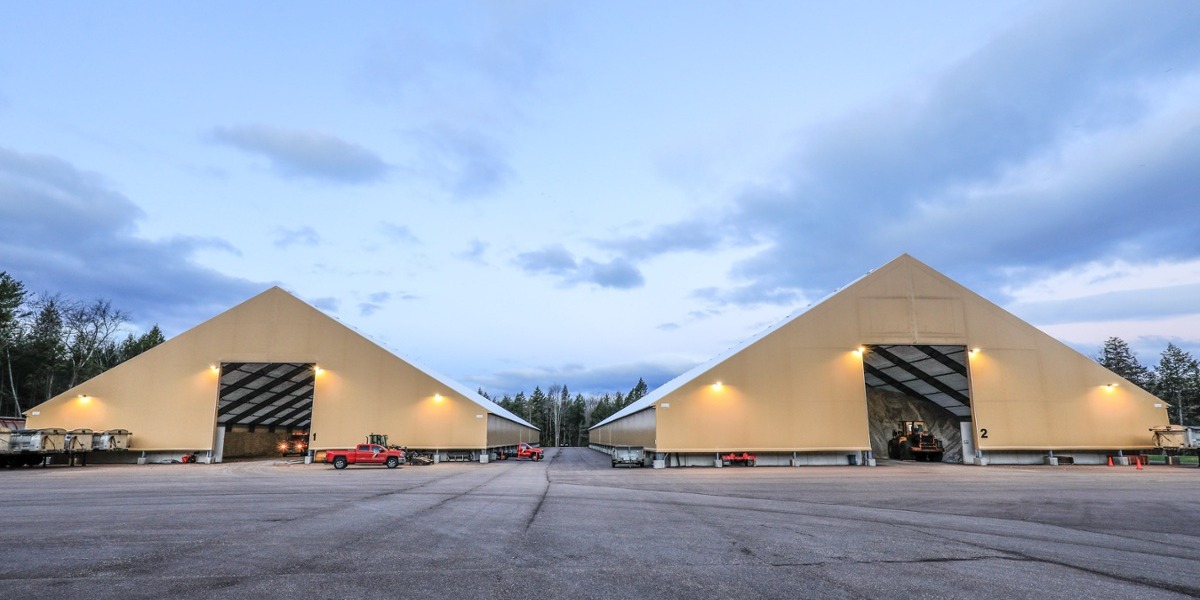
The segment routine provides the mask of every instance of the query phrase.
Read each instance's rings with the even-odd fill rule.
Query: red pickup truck
[[[506,460],[509,458],[524,459],[528,459],[536,462],[542,460],[544,452],[542,448],[534,447],[527,443],[521,442],[518,446],[515,454],[507,454],[501,451],[497,457],[501,460]]]
[[[405,459],[403,450],[390,449],[378,444],[359,444],[352,450],[328,450],[325,455],[324,462],[333,464],[335,469],[343,469],[350,464],[381,464],[390,469],[398,466]]]

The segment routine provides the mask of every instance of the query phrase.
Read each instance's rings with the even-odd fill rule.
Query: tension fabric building
[[[346,447],[363,441],[368,433],[388,434],[390,442],[415,449],[475,451],[539,441],[539,431],[527,422],[462,385],[413,364],[279,288],[275,287],[28,411],[28,427],[104,430],[122,428],[132,432],[131,450],[211,452],[214,458],[273,454],[290,433],[307,433],[312,450]]]
[[[717,452],[758,452],[760,464],[845,464],[887,455],[887,440],[902,421],[923,421],[946,445],[946,462],[1040,462],[1050,453],[1079,462],[1101,462],[1107,454],[1153,447],[1149,428],[1168,424],[1165,403],[1079,353],[908,255],[904,255],[725,353],[671,381],[590,429],[591,444],[601,450],[617,445],[643,446],[671,465],[713,465]]]

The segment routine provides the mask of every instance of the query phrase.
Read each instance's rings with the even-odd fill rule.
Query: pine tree
[[[1155,370],[1155,382],[1152,391],[1157,397],[1175,406],[1169,416],[1173,424],[1192,424],[1200,422],[1200,363],[1187,352],[1169,342],[1167,349],[1161,355],[1159,363]]]
[[[631,403],[638,400],[648,394],[648,387],[643,378],[639,378],[638,382],[633,389],[632,388],[626,398],[626,403]]]
[[[602,395],[593,410],[591,418],[591,425],[594,425],[606,419],[617,411],[611,401],[610,395],[606,393]]]
[[[21,408],[19,400],[18,387],[13,368],[14,347],[17,342],[20,329],[21,308],[26,301],[26,292],[22,283],[13,278],[6,272],[0,271],[0,416],[9,415],[15,416],[20,414]]]
[[[1100,353],[1096,360],[1111,371],[1147,391],[1153,388],[1153,373],[1146,368],[1142,366],[1126,342],[1118,337],[1110,337],[1105,341]]]
[[[37,316],[22,340],[22,358],[25,365],[25,389],[20,392],[22,396],[37,403],[47,400],[60,391],[64,368],[66,349],[63,318],[59,298],[53,296],[39,300],[40,307],[37,311]]]

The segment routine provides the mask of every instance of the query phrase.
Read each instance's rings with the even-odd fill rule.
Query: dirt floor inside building
[[[462,463],[395,469],[298,464],[277,459],[213,465],[111,465],[0,470],[0,597],[161,598],[758,598],[1183,598],[1200,596],[1200,469],[1192,467],[1010,467],[888,462],[876,467],[612,469],[607,456],[589,449],[550,448],[544,462]]]

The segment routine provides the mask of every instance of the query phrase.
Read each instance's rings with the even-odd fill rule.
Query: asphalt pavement
[[[204,465],[101,465],[0,470],[0,598],[416,598],[1102,598],[1192,598],[1200,596],[1200,469],[1173,467],[982,467],[885,462],[876,467],[612,469],[606,455],[584,448],[549,448],[544,462],[451,463],[395,469],[353,466],[345,470],[273,460]]]

